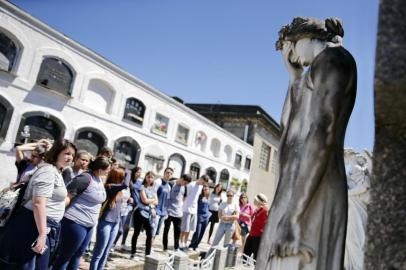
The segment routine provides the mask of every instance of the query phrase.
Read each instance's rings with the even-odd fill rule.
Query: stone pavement
[[[112,252],[110,254],[109,260],[107,265],[105,269],[117,269],[125,270],[123,269],[134,270],[143,269],[144,262],[145,246],[145,232],[142,232],[139,237],[137,243],[138,243],[137,250],[137,257],[140,261],[130,260],[130,254],[131,240],[133,233],[132,228],[127,238],[126,245],[128,248],[128,250],[120,250],[117,248]],[[207,243],[209,229],[207,228],[204,236],[202,242],[201,242],[197,251],[190,250],[187,253],[191,259],[198,259],[200,252],[206,252],[211,247]],[[163,252],[162,240],[163,228],[162,226],[161,230],[161,234],[154,240],[152,248],[153,252],[162,253],[160,254],[169,255],[169,253]],[[173,251],[173,225],[169,231],[168,244],[168,248],[169,252]],[[91,257],[91,256],[84,256],[84,259],[80,267],[81,270],[88,270]],[[214,235],[217,228],[217,223],[211,238],[214,239]],[[92,248],[95,240],[95,234],[92,240]],[[120,244],[121,242],[121,238],[118,242]],[[191,234],[190,240],[192,236]]]

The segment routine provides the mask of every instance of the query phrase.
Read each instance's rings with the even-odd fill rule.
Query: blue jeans
[[[63,218],[61,222],[61,227],[60,244],[57,257],[53,266],[52,270],[66,270],[64,269],[74,270],[78,269],[80,264],[80,259],[84,252],[87,246],[91,239],[92,235],[93,227],[86,227],[82,226],[67,218]]]
[[[161,216],[157,215],[156,218],[155,227],[153,229],[153,236],[155,236],[159,235],[160,231],[160,229],[163,223],[164,223],[165,217],[166,216]]]
[[[230,223],[220,222],[218,227],[213,241],[212,246],[217,246],[220,242],[224,235],[224,247],[226,247],[229,245],[232,235],[233,234],[235,229],[234,222]]]
[[[110,222],[100,219],[97,227],[96,242],[94,247],[93,254],[90,265],[90,270],[100,270],[104,269],[110,250],[117,235],[120,226],[120,222]]]
[[[204,220],[197,223],[196,230],[193,235],[190,246],[188,247],[195,249],[197,248],[201,241],[204,235],[205,231],[206,228],[208,224],[208,220]]]
[[[217,229],[212,245],[209,250],[206,254],[206,258],[213,252],[215,251],[214,247],[218,245],[223,237],[224,235],[224,245],[222,246],[226,247],[229,245],[232,235],[233,234],[235,229],[234,222],[230,223],[226,223],[221,221]]]

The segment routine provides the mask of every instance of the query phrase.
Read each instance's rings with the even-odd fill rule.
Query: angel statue
[[[364,153],[358,153],[351,149],[345,149],[345,160],[347,176],[348,196],[348,216],[344,266],[345,270],[363,270],[364,246],[366,239],[365,233],[367,221],[367,206],[369,202],[369,196],[370,182],[369,178],[372,165],[372,160],[371,155],[368,151],[364,151]]]

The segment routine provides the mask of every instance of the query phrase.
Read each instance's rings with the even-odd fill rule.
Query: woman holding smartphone
[[[61,172],[65,167],[69,166],[72,161],[76,151],[75,145],[66,139],[61,141],[57,141],[45,155],[45,163],[41,164],[30,179],[24,197],[22,206],[8,222],[0,248],[0,269],[4,270],[8,269],[31,270],[37,269],[42,270],[48,269],[50,255],[54,250],[58,239],[60,223],[65,211],[65,200],[67,193]]]

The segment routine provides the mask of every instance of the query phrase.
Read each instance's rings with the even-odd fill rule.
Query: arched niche
[[[107,145],[107,137],[100,131],[94,128],[90,127],[83,127],[76,132],[74,142],[78,149],[82,149],[87,151],[90,153],[94,156],[96,156],[100,149]]]
[[[111,113],[111,107],[113,103],[115,91],[108,83],[99,79],[91,79],[89,82],[88,87],[86,91],[83,103],[87,106],[97,111],[104,113]]]
[[[227,169],[223,169],[220,173],[219,182],[225,189],[228,189],[229,185],[230,175],[229,171]]]
[[[211,142],[210,149],[211,152],[214,157],[219,157],[220,152],[221,144],[220,140],[216,138],[213,138]]]
[[[49,56],[44,58],[41,64],[39,72],[37,78],[37,84],[48,89],[53,90],[63,95],[67,96],[71,96],[75,72],[67,62],[62,59],[54,57]]]
[[[137,141],[130,137],[126,136],[127,137],[122,137],[116,140],[114,146],[114,156],[118,161],[122,163],[128,168],[132,168],[138,165],[138,163],[141,151],[141,148]]]
[[[29,142],[36,141],[43,138],[47,138],[53,140],[63,139],[64,134],[66,129],[64,123],[56,117],[52,115],[45,112],[33,111],[35,112],[28,112],[24,113],[21,119],[19,127],[16,138],[16,143],[24,143]]]
[[[195,162],[191,164],[190,169],[190,175],[193,177],[191,178],[198,179],[200,176],[200,172],[201,168],[199,164],[196,162]]]
[[[185,171],[186,160],[185,159],[181,154],[175,153],[176,154],[172,154],[168,159],[168,167],[170,167],[174,170],[173,177],[179,178]]]
[[[18,55],[21,50],[20,49],[20,43],[17,41],[2,29],[0,27],[0,70],[3,70],[9,72],[12,70],[17,60]]]
[[[0,94],[0,142],[4,140],[7,134],[7,133],[10,123],[14,109],[11,103],[6,99],[2,96]]]
[[[243,179],[241,186],[241,192],[246,193],[247,193],[248,187],[248,181],[247,179]]]
[[[206,169],[206,175],[210,176],[208,177],[214,182],[212,183],[216,183],[217,176],[217,172],[215,168],[211,167],[210,167]]]
[[[233,151],[231,146],[230,145],[226,145],[224,148],[224,158],[226,162],[231,162],[232,158],[232,153]]]
[[[201,130],[196,133],[195,141],[195,145],[201,152],[205,152],[208,138],[207,140],[207,135],[203,130],[202,132]]]

